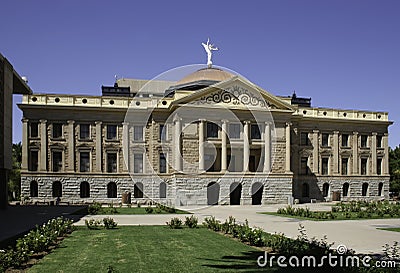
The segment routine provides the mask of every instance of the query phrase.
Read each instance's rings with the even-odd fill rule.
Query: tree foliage
[[[20,199],[21,187],[21,177],[20,170],[21,172],[22,152],[22,145],[20,141],[19,143],[15,144],[13,144],[12,149],[12,154],[13,160],[12,169],[9,176],[8,185],[8,192],[9,200],[18,200]]]
[[[394,192],[398,195],[400,191],[400,145],[394,149],[390,148],[389,153],[389,162],[390,182],[390,192]]]

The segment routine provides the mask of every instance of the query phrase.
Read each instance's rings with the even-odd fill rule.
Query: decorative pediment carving
[[[207,94],[203,96],[199,99],[193,102],[195,104],[210,104],[223,103],[235,105],[241,105],[257,107],[261,107],[278,108],[267,101],[260,95],[255,94],[247,89],[236,85],[223,89],[221,89],[215,92]]]

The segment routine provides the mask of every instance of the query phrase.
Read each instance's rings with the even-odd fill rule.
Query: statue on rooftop
[[[219,49],[216,47],[214,47],[214,45],[209,43],[209,39],[208,37],[207,43],[202,43],[202,44],[204,48],[207,53],[207,58],[208,58],[207,62],[208,68],[211,68],[212,66],[212,60],[211,62],[212,55],[212,51],[215,51]]]

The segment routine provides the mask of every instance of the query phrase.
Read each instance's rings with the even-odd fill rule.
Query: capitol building
[[[19,107],[23,113],[21,192],[23,197],[31,202],[46,202],[57,199],[71,203],[89,203],[95,201],[106,203],[119,202],[124,193],[130,192],[134,203],[146,203],[150,200],[175,206],[186,205],[255,205],[287,202],[288,198],[302,203],[306,202],[340,200],[371,200],[388,198],[389,188],[388,145],[388,128],[392,123],[388,118],[388,113],[359,110],[347,110],[313,107],[310,98],[299,97],[294,94],[286,97],[276,96],[244,78],[229,71],[209,64],[189,73],[176,81],[155,80],[151,81],[119,78],[113,86],[102,86],[102,93],[98,96],[35,93],[24,95]]]

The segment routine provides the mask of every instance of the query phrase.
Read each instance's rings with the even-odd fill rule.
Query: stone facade
[[[175,90],[173,94],[165,97],[107,97],[37,94],[25,95],[19,107],[23,110],[23,137],[22,194],[34,202],[53,200],[58,197],[67,202],[120,202],[123,192],[132,192],[134,202],[146,203],[150,200],[171,205],[185,205],[230,204],[251,205],[287,202],[289,197],[305,202],[337,199],[339,193],[342,200],[387,198],[389,185],[388,154],[388,127],[391,123],[387,113],[317,108],[296,104],[289,99],[274,96],[242,78],[234,77],[195,91]]]

